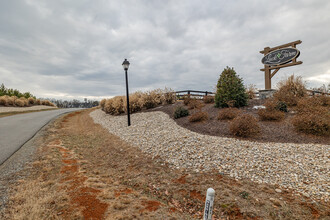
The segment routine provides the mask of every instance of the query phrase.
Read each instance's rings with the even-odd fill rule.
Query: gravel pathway
[[[188,130],[178,125],[166,114],[162,112],[154,112],[140,113],[131,115],[132,126],[127,127],[127,116],[110,116],[99,109],[89,113],[95,123],[100,124],[114,134],[118,136],[122,139],[138,147],[143,151],[155,157],[159,156],[171,164],[172,167],[179,168],[190,168],[198,172],[204,170],[217,169],[221,173],[228,175],[237,179],[246,178],[259,183],[277,184],[284,188],[293,189],[308,197],[329,201],[330,195],[330,145],[308,144],[278,143],[262,143],[247,141],[243,141],[232,138],[217,137],[199,134]]]
[[[0,107],[0,113],[11,112],[20,112],[36,110],[48,109],[52,109],[56,107],[49,106],[39,105],[36,106],[26,107]]]

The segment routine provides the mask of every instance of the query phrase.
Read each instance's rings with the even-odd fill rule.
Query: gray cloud
[[[267,46],[275,46],[299,39],[303,41],[299,47],[303,65],[281,69],[273,79],[273,88],[279,80],[294,73],[303,77],[311,87],[330,83],[330,50],[330,31],[327,27],[330,22],[330,3],[326,1],[278,1],[270,3],[265,1],[199,1],[195,0],[177,1],[107,1],[103,0],[89,1],[67,1],[63,0],[53,1],[12,0],[0,2],[0,81],[7,86],[30,92],[41,97],[72,98],[113,96],[125,94],[124,72],[120,66],[125,57],[132,63],[129,72],[130,91],[145,90],[168,86],[176,90],[188,89],[205,90],[213,90],[221,72],[227,66],[233,67],[243,79],[245,84],[254,84],[261,90],[264,86],[260,50]]]

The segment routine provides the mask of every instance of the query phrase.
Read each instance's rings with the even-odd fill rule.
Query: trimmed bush
[[[294,75],[292,75],[287,79],[278,83],[278,87],[279,87],[278,91],[274,93],[274,98],[278,100],[279,101],[285,102],[288,106],[296,106],[300,98],[305,97],[307,94],[305,83],[303,82],[301,77],[296,77],[295,79]]]
[[[195,99],[191,99],[188,105],[188,108],[191,109],[200,109],[205,106],[200,100]]]
[[[329,98],[318,96],[308,97],[300,99],[296,106],[297,113],[292,120],[292,124],[294,125],[295,129],[304,133],[318,135],[330,135],[330,109],[328,103]]]
[[[253,136],[259,133],[260,133],[260,127],[259,127],[257,119],[253,116],[248,114],[244,114],[242,115],[237,117],[231,122],[230,126],[230,130],[233,135],[242,137],[246,137]]]
[[[143,95],[143,99],[144,107],[146,107],[148,109],[153,108],[163,103],[164,97],[162,95],[162,91],[160,89],[156,89],[148,92]]]
[[[200,111],[198,112],[197,112],[193,114],[189,117],[189,121],[192,122],[198,122],[208,120],[208,114],[209,113]]]
[[[259,109],[257,113],[261,121],[280,121],[284,119],[285,115],[285,113],[279,110],[279,107],[282,107],[274,99],[270,99],[266,101],[265,104],[266,109]]]
[[[15,100],[18,98],[15,96],[10,96],[12,97],[8,97],[7,101],[7,105],[11,106],[15,106]]]
[[[0,105],[6,106],[7,104],[7,97],[5,96],[1,96],[0,99]]]
[[[218,107],[231,107],[227,105],[229,101],[235,101],[234,103],[234,107],[239,107],[246,106],[247,104],[248,99],[248,95],[245,91],[245,90],[242,79],[237,75],[233,68],[232,68],[226,67],[221,74],[217,84],[217,91],[215,97],[215,106]]]
[[[136,112],[141,111],[144,105],[143,100],[143,93],[141,92],[136,92],[129,96],[130,110],[131,114],[132,113]],[[125,107],[126,109],[126,105],[127,105],[125,101]]]
[[[36,104],[37,105],[41,105],[41,100],[40,99],[36,99],[35,105]]]
[[[320,135],[329,136],[330,134],[330,112],[328,111],[324,111],[322,112],[312,112],[300,114],[296,115],[292,120],[292,123],[297,130],[308,134]]]
[[[183,107],[180,106],[176,108],[174,112],[174,117],[175,119],[187,116],[189,115],[189,111]]]
[[[277,110],[271,110],[263,109],[259,109],[257,113],[261,121],[280,121],[284,119],[285,115],[285,113],[281,111]]]
[[[223,108],[225,109],[221,109],[218,114],[218,120],[231,120],[238,116],[241,112],[239,109],[235,108]]]
[[[203,102],[207,104],[212,103],[214,103],[214,96],[203,96]]]
[[[28,104],[30,105],[34,105],[35,103],[35,99],[32,97],[30,97],[26,100],[28,100]]]
[[[15,106],[22,107],[26,106],[25,105],[24,101],[21,99],[16,99],[15,102]]]

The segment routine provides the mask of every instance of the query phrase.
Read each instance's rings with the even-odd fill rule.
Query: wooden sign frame
[[[272,65],[264,65],[264,69],[260,69],[260,71],[263,71],[265,76],[265,90],[271,90],[271,80],[272,78],[279,70],[281,68],[302,64],[304,62],[300,61],[297,61],[297,57],[288,63],[279,65],[270,66]],[[278,46],[272,48],[268,47],[265,47],[263,51],[260,51],[261,54],[264,54],[264,56],[271,52],[279,49],[291,47],[295,49],[297,44],[301,44],[302,42],[301,40],[297,40],[297,41],[292,42]]]

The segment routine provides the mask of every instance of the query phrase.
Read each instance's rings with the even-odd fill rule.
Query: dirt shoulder
[[[22,173],[27,174],[20,180],[11,186],[11,190],[7,207],[0,218],[5,219],[19,219],[24,217],[34,219],[93,219],[201,219],[203,210],[205,192],[210,186],[216,190],[216,195],[214,209],[214,218],[219,219],[305,219],[326,218],[330,213],[330,206],[320,201],[312,201],[308,198],[297,195],[289,191],[280,190],[275,186],[264,184],[257,184],[247,180],[237,181],[215,171],[199,173],[183,169],[172,169],[160,158],[153,158],[143,153],[137,148],[129,145],[100,126],[95,124],[89,116],[89,110],[81,113],[71,113],[56,120],[52,126],[48,128],[46,133],[34,159]]]

